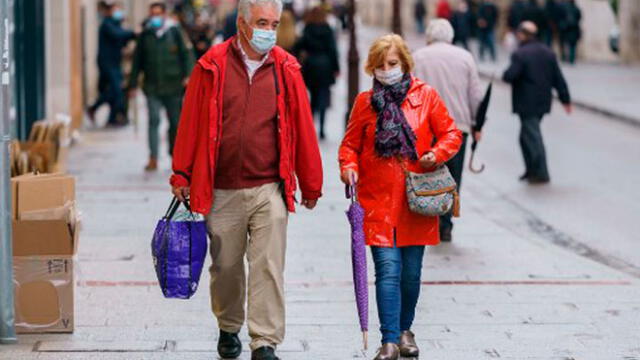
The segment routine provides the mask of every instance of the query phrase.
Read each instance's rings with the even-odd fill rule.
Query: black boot
[[[230,333],[220,330],[220,334],[217,347],[218,353],[222,359],[234,359],[239,357],[242,351],[242,344],[239,338],[237,333]]]
[[[281,360],[275,355],[275,351],[274,348],[268,346],[264,346],[257,349],[252,352],[251,360]]]
[[[440,230],[440,238],[441,242],[451,242],[452,240],[452,227],[441,227]]]

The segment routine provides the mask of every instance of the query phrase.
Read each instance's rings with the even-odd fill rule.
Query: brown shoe
[[[150,158],[148,163],[145,168],[145,171],[149,172],[152,171],[156,171],[158,168],[158,164],[157,159],[153,158]]]
[[[399,349],[397,344],[391,343],[387,343],[382,346],[378,352],[378,353],[374,359],[375,360],[397,360],[399,357]]]
[[[404,357],[419,357],[419,349],[415,341],[415,336],[412,332],[407,330],[402,332],[400,339],[400,343],[399,347],[401,356]]]

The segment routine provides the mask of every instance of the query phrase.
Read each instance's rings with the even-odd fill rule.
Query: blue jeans
[[[415,310],[420,293],[422,262],[425,246],[396,247],[390,248],[372,246],[371,249],[375,265],[376,281],[376,296],[380,326],[380,330],[382,334],[382,343],[398,343],[402,331],[410,330],[415,316]]]

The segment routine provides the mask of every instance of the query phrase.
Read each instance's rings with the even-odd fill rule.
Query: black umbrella
[[[472,133],[474,134],[481,131],[486,121],[487,117],[486,117],[491,96],[492,92],[492,80],[488,86],[485,94],[483,99],[479,105],[476,115],[476,120],[475,124],[472,129]],[[486,168],[483,163],[479,169],[474,169],[473,164],[474,157],[478,142],[473,135],[473,141],[471,147],[472,152],[469,164],[469,168],[472,173],[480,173]]]

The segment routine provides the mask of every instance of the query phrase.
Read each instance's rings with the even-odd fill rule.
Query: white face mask
[[[387,71],[380,69],[375,69],[374,73],[377,80],[381,82],[384,85],[394,85],[401,81],[404,75],[404,73],[401,66],[397,66]]]

